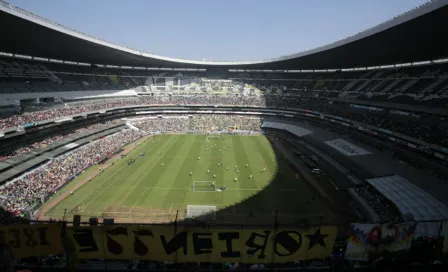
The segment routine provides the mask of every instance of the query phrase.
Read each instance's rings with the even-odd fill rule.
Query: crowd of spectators
[[[389,201],[385,197],[379,193],[369,185],[366,184],[362,186],[355,188],[356,193],[363,198],[368,205],[372,208],[379,217],[382,222],[391,222],[395,219],[395,215],[393,206],[389,205]]]
[[[359,110],[351,108],[349,104],[341,103],[330,103],[326,100],[314,99],[313,100],[301,101],[300,108],[316,111],[341,117],[362,123],[367,124],[391,131],[406,135],[431,143],[440,145],[448,148],[448,146],[448,122],[440,118],[422,115],[409,114],[408,116],[401,116],[396,114],[385,112],[380,112],[364,110]]]
[[[376,126],[396,132],[399,132],[432,143],[444,146],[448,146],[448,126],[439,126],[437,122],[430,124],[424,124],[407,120],[400,122],[398,118],[394,118],[390,115],[384,116],[378,116],[365,112],[357,113],[347,110],[347,106],[341,104],[333,105],[326,100],[313,97],[308,97],[289,95],[265,94],[267,95],[217,94],[184,94],[172,95],[162,94],[164,95],[144,96],[128,98],[95,100],[66,103],[63,107],[49,109],[33,112],[27,112],[9,117],[0,119],[0,129],[4,129],[12,127],[23,126],[24,124],[36,122],[104,109],[110,109],[119,107],[143,105],[177,105],[188,104],[244,106],[264,107],[275,108],[301,108],[335,115]]]
[[[167,95],[145,96],[140,97],[102,100],[94,100],[66,103],[64,107],[54,108],[33,112],[26,112],[20,115],[15,115],[5,118],[0,119],[0,129],[5,129],[24,125],[24,124],[36,122],[84,113],[92,111],[129,106],[146,105],[162,105],[173,104],[177,105],[184,104],[197,105],[201,104],[206,105],[227,105],[242,106],[273,107],[294,107],[299,101],[298,97],[286,97],[274,95],[266,96],[224,95],[214,95],[197,94],[193,95]]]
[[[70,180],[88,167],[99,161],[104,157],[114,152],[124,145],[137,139],[144,134],[140,131],[128,129],[106,137],[97,140],[63,155],[36,169],[0,187],[0,206],[10,212],[19,213],[29,205],[36,201],[40,201],[40,197],[44,196],[57,190],[61,185]]]
[[[366,110],[354,110],[348,105],[339,103],[333,104],[327,102],[329,101],[314,99],[302,104],[302,108],[312,110],[310,109],[338,116],[362,123],[371,125],[388,130],[401,133],[427,142],[438,144],[445,148],[448,147],[448,123],[443,120],[439,120],[426,116],[421,116],[418,118],[414,116],[404,117],[398,116],[391,114],[366,113]],[[397,158],[400,162],[408,164],[415,168],[421,168],[424,166],[429,169],[433,176],[448,183],[448,175],[446,171],[443,171],[438,167],[431,163],[422,164],[422,159],[427,156],[418,152],[418,159],[410,157],[409,154],[396,152],[398,153],[390,154]],[[448,162],[439,159],[438,164],[443,165],[445,169],[448,169]],[[368,141],[368,145],[374,145],[380,150],[385,147],[377,146],[374,142]],[[432,154],[430,157],[432,162]]]
[[[71,136],[85,132],[95,130],[110,124],[121,122],[118,118],[117,120],[109,121],[102,123],[94,124],[89,126],[76,129],[59,134],[51,136],[35,142],[25,142],[13,147],[8,149],[4,148],[5,149],[0,150],[0,161],[4,161],[17,156],[25,154],[35,149],[43,148],[62,139],[66,137]]]
[[[163,118],[151,118],[135,121],[133,124],[140,129],[146,132],[155,132],[159,131],[164,132],[211,131],[224,131],[226,132],[236,130],[243,130],[256,132],[260,130],[262,122],[261,118],[242,115],[218,115],[196,114],[191,116],[179,115],[163,115]]]
[[[250,106],[277,108],[300,108],[334,115],[400,133],[435,144],[448,147],[448,124],[440,125],[446,121],[430,119],[427,123],[424,117],[418,118],[410,116],[405,118],[394,114],[379,114],[373,111],[363,110],[356,111],[347,104],[337,102],[331,103],[325,99],[321,99],[312,95],[304,96],[269,94],[263,95],[221,94],[185,94],[169,95],[165,93],[160,95],[96,100],[86,100],[75,102],[66,102],[63,107],[31,112],[26,112],[20,115],[16,115],[6,118],[0,118],[0,129],[17,126],[23,126],[23,124],[53,118],[61,118],[68,115],[78,114],[98,110],[129,106],[146,105],[177,105],[188,104],[221,105]],[[0,161],[26,152],[33,148],[44,146],[50,143],[54,139],[46,139],[40,143],[14,151],[6,150],[0,151]],[[439,171],[434,171],[435,175],[440,177],[445,181],[448,177]],[[168,131],[173,130],[169,126],[176,121],[172,120],[164,124]],[[206,126],[200,123],[199,127]],[[416,118],[414,121],[408,118]],[[56,140],[62,136],[56,136]],[[191,123],[190,127],[195,126]]]
[[[67,132],[57,135],[32,143],[23,143],[18,145],[12,149],[2,149],[0,152],[0,161],[4,161],[14,157],[17,156],[22,155],[29,152],[34,149],[41,148],[45,147],[52,143],[60,140],[67,136],[71,135],[73,133]]]
[[[144,104],[144,99],[115,99],[113,100],[103,100],[95,102],[93,101],[83,102],[67,103],[62,107],[55,107],[43,110],[32,112],[25,112],[19,115],[15,115],[5,118],[0,119],[0,129],[6,129],[12,127],[22,126],[28,123],[33,123],[46,120],[56,119],[73,115],[82,113],[86,113],[91,111],[109,108],[114,108],[128,106],[139,105]]]

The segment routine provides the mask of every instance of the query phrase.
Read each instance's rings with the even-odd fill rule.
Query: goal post
[[[207,141],[212,140],[221,140],[221,136],[222,134],[221,132],[213,131],[208,131],[206,135],[206,139]]]
[[[216,191],[216,186],[214,181],[193,181],[192,187],[192,191],[195,192],[212,192]]]
[[[216,206],[208,205],[187,205],[186,214],[186,218],[192,219],[203,220],[215,220],[216,208]]]

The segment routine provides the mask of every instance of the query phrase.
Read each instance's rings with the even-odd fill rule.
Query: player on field
[[[192,176],[192,172],[190,172],[189,175]]]
[[[249,179],[252,179],[253,176],[251,175],[250,174]]]

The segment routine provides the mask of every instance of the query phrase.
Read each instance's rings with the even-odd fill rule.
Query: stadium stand
[[[119,150],[122,145],[134,141],[142,135],[134,130],[125,130],[127,131],[117,132],[109,136],[101,135],[100,139],[86,144],[77,144],[72,147],[79,147],[73,150],[75,151],[63,150],[69,153],[58,153],[56,159],[32,171],[9,182],[0,189],[0,195],[3,196],[1,202],[2,206],[18,215],[25,209],[35,201],[39,201],[57,190],[66,182],[72,179],[88,167],[91,166],[105,157]],[[31,163],[27,168],[33,168]]]
[[[198,256],[183,259],[164,257],[172,262],[138,252],[137,261],[107,263],[110,256],[98,255],[76,266],[80,270],[117,269],[188,270],[302,269],[337,271],[356,270],[430,270],[447,264],[448,210],[442,197],[448,192],[448,82],[447,45],[448,29],[445,25],[448,9],[448,2],[443,0],[432,1],[375,27],[324,47],[286,57],[252,62],[207,62],[172,59],[118,46],[66,27],[0,0],[0,25],[13,25],[25,32],[20,39],[8,27],[0,28],[0,194],[0,266],[10,262],[9,250],[14,249],[16,269],[34,266],[44,269],[58,265],[65,270],[69,265],[65,257],[81,256],[82,252],[60,242],[60,251],[38,246],[30,255],[24,245],[15,245],[11,235],[20,224],[44,237],[41,226],[54,226],[69,244],[76,229],[66,225],[76,222],[37,221],[40,207],[71,181],[90,167],[101,167],[101,163],[122,152],[123,147],[143,137],[159,133],[205,133],[216,131],[229,133],[264,134],[271,140],[287,147],[287,151],[296,155],[297,164],[304,167],[297,176],[309,174],[326,187],[328,206],[341,217],[349,218],[348,210],[356,212],[356,221],[333,222],[338,233],[331,243],[318,233],[327,226],[310,226],[310,221],[300,219],[293,225],[279,226],[277,221],[261,226],[279,234],[283,228],[302,231],[316,227],[316,233],[301,234],[309,249],[296,260],[275,259],[276,248],[271,245],[268,260],[242,257],[240,262],[209,261],[197,263]],[[365,170],[361,164],[364,159],[334,153],[324,148],[314,128],[325,129],[376,150],[426,178],[419,185],[398,175],[398,169],[386,176]],[[154,236],[148,226],[130,230],[135,234],[134,250],[145,247],[139,236]],[[324,249],[327,242],[328,254],[317,259],[309,257],[311,246],[321,245]],[[209,231],[209,225],[176,221],[174,233],[184,225]],[[61,51],[62,45],[85,49],[78,52]],[[290,240],[281,245],[288,251],[296,245]],[[105,236],[121,235],[127,225]],[[281,243],[293,233],[289,233],[275,241]],[[99,52],[89,56],[81,52]],[[36,35],[25,35],[33,30]],[[278,158],[287,161],[287,155]],[[23,237],[32,237],[26,231]],[[239,225],[233,229],[245,229]]]

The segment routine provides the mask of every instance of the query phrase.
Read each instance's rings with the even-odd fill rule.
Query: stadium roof
[[[272,70],[335,69],[377,66],[440,59],[448,57],[448,29],[445,22],[448,17],[448,0],[435,0],[407,12],[369,29],[333,43],[310,50],[287,56],[267,60],[235,62],[218,62],[185,60],[159,56],[127,48],[104,41],[61,25],[9,4],[0,0],[0,35],[2,39],[0,50],[2,52],[68,61],[97,64],[139,67],[184,68],[201,68],[216,67],[232,69],[263,69]]]
[[[416,221],[431,220],[448,220],[448,208],[430,195],[420,189],[405,179],[397,175],[390,176],[368,179],[366,181],[387,198],[395,204],[402,215],[411,214]]]

